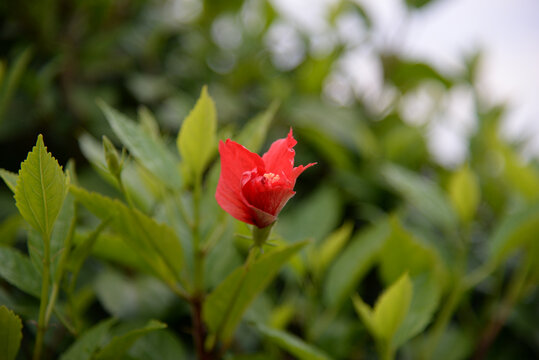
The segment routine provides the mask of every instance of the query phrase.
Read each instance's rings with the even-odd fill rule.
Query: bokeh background
[[[458,230],[471,238],[469,266],[485,262],[489,238],[498,223],[517,208],[536,204],[539,194],[539,69],[539,2],[532,0],[381,0],[294,0],[223,0],[33,0],[0,2],[0,167],[16,172],[41,132],[49,149],[62,165],[75,158],[82,185],[108,193],[114,192],[89,166],[80,140],[86,133],[100,139],[103,134],[119,143],[95,102],[100,99],[135,119],[142,106],[152,111],[171,149],[182,122],[205,84],[216,103],[221,137],[232,134],[273,103],[279,106],[268,135],[268,143],[285,135],[291,125],[298,140],[297,163],[318,162],[318,166],[303,174],[297,195],[284,212],[277,231],[292,241],[315,235],[317,242],[343,223],[351,222],[356,230],[398,210],[407,225],[444,252],[441,238],[453,236],[439,231],[435,213],[433,224],[413,210],[416,183],[406,181],[411,173],[434,184],[449,194],[452,173],[464,167],[473,169],[481,191],[477,208]],[[526,295],[489,353],[490,358],[533,358],[539,355],[538,303],[536,291]],[[495,302],[519,258],[501,267],[495,281],[475,291],[462,312],[473,312]],[[340,349],[331,349],[331,335],[320,342],[326,351],[343,354],[355,344],[344,323],[335,325],[341,340]],[[17,212],[10,191],[4,186],[0,191],[0,217],[6,218]],[[461,332],[481,334],[481,324],[488,323],[490,312],[477,313]],[[382,286],[372,274],[363,285],[372,301]],[[474,353],[474,343],[461,342],[464,359]],[[403,174],[388,170],[388,165],[411,171]]]

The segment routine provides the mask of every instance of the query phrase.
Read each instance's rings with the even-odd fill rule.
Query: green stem
[[[194,265],[194,290],[196,296],[204,293],[204,258],[205,254],[201,250],[200,221],[200,210],[201,188],[201,179],[197,179],[194,186],[193,201],[193,211],[194,215],[192,227],[193,241]]]
[[[380,340],[377,345],[379,358],[382,360],[393,360],[394,358],[394,351],[390,341],[382,340]]]
[[[37,360],[41,359],[44,335],[47,327],[46,316],[46,310],[48,305],[50,281],[50,234],[43,237],[44,247],[42,281],[39,314],[37,329],[37,336],[33,356],[33,360]]]

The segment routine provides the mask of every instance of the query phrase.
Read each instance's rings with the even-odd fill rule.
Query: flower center
[[[264,183],[267,182],[271,185],[280,180],[280,176],[273,173],[265,173],[263,176],[262,182]]]

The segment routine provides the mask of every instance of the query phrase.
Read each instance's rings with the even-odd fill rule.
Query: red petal
[[[265,164],[266,172],[270,172],[281,176],[284,174],[288,179],[292,181],[294,161],[295,152],[293,148],[297,143],[292,134],[292,129],[290,129],[289,135],[285,138],[277,140],[273,143],[268,151],[264,154],[262,158]]]
[[[312,166],[317,164],[316,162],[314,163],[310,163],[307,165],[306,166],[302,165],[299,166],[294,168],[292,171],[292,178],[291,180],[294,185],[298,176],[304,171],[308,168]]]
[[[241,193],[241,181],[243,173],[254,170],[258,172],[264,173],[264,165],[262,159],[256,154],[251,152],[241,145],[228,139],[225,143],[221,141],[219,145],[219,150],[221,157],[221,173],[215,197],[218,203],[224,210],[237,219],[254,225],[252,213],[247,203],[245,202]]]

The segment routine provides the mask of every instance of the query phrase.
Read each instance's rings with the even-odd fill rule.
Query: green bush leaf
[[[261,324],[257,324],[258,329],[266,338],[298,359],[303,360],[327,360],[331,359],[328,355],[323,352],[312,345],[306,343],[298,337],[287,332],[265,326]]]
[[[38,298],[40,297],[41,283],[41,277],[32,264],[30,259],[18,251],[14,249],[6,247],[0,247],[0,276],[14,286],[25,292]]]
[[[112,226],[122,237],[127,244],[133,247],[139,256],[145,260],[155,273],[161,277],[164,281],[171,285],[180,280],[180,274],[183,270],[183,250],[180,242],[175,233],[168,225],[159,223],[138,210],[130,208],[118,200],[114,200],[96,193],[91,193],[81,188],[72,186],[71,191],[75,198],[91,212],[102,220],[110,220]]]
[[[211,333],[216,335],[226,343],[232,336],[243,314],[258,294],[264,290],[277,274],[280,268],[295,254],[308,243],[306,242],[299,242],[268,253],[264,255],[254,263],[246,270],[243,266],[238,268],[227,277],[208,297],[204,304],[203,312],[205,321],[208,326]]]
[[[235,139],[235,141],[244,146],[252,152],[259,153],[264,143],[269,126],[276,113],[279,106],[278,102],[273,102],[267,110],[255,116],[253,119],[249,120]]]
[[[12,192],[15,192],[18,176],[17,174],[4,169],[0,169],[0,177],[1,177]]]
[[[530,243],[537,240],[537,235],[539,232],[539,203],[533,205],[524,207],[515,212],[511,213],[504,217],[498,226],[493,232],[492,238],[489,242],[488,255],[490,263],[494,266],[500,263],[510,255],[513,251],[519,247]]]
[[[103,102],[98,103],[114,132],[129,151],[141,164],[171,189],[180,189],[182,185],[182,181],[178,168],[178,162],[161,141],[157,140],[145,131],[143,127],[129,119],[125,116]]]
[[[179,339],[172,332],[165,329],[160,331],[152,332],[138,339],[133,345],[129,351],[129,355],[134,359],[139,360],[153,360],[157,359],[162,360],[175,360],[188,358],[182,344]]]
[[[448,199],[439,187],[434,183],[401,167],[393,165],[383,167],[382,172],[388,184],[397,191],[426,218],[436,225],[448,231],[452,231],[457,228],[457,219],[450,203]]]
[[[85,332],[78,338],[76,342],[72,344],[60,358],[60,360],[89,360],[94,359],[94,354],[102,345],[106,339],[111,327],[116,321],[115,319],[109,319],[102,321]]]
[[[22,324],[21,319],[5,306],[0,306],[0,358],[4,360],[14,360],[18,352],[22,338]]]
[[[464,166],[451,176],[449,186],[449,194],[452,205],[462,221],[466,223],[472,220],[477,210],[480,198],[480,190],[477,177],[474,173],[468,166]]]
[[[195,106],[183,122],[183,123],[177,138],[177,146],[182,159],[188,179],[197,181],[205,170],[215,151],[216,141],[217,116],[214,102],[208,94],[205,85]]]
[[[124,355],[137,340],[144,335],[150,332],[166,328],[166,324],[155,320],[150,320],[144,327],[130,331],[123,335],[114,337],[108,344],[99,351],[95,357],[96,360],[109,360],[122,359]]]
[[[407,315],[413,294],[413,287],[408,274],[404,274],[399,279],[383,292],[377,301],[373,310],[364,303],[359,296],[353,298],[354,305],[359,315],[377,340],[391,341],[397,330]]]
[[[431,320],[439,304],[442,287],[434,274],[429,273],[425,273],[412,278],[413,284],[413,295],[408,313],[397,331],[392,341],[396,349],[407,341],[424,330]]]
[[[327,268],[339,253],[346,243],[349,240],[353,230],[353,223],[348,222],[332,233],[316,248],[312,248],[309,254],[309,260],[312,270],[318,279],[325,273]]]
[[[22,163],[15,191],[15,195],[16,205],[24,219],[35,229],[41,233],[44,238],[49,239],[53,228],[54,223],[60,211],[67,192],[67,185],[66,178],[61,168],[57,162],[47,150],[44,144],[42,135],[39,135],[36,145],[28,155],[27,159]]]
[[[327,304],[333,307],[340,307],[346,299],[350,296],[361,279],[375,262],[386,240],[390,233],[388,221],[380,221],[378,225],[371,227],[364,231],[356,235],[330,268],[326,278],[324,290],[324,298]]]

